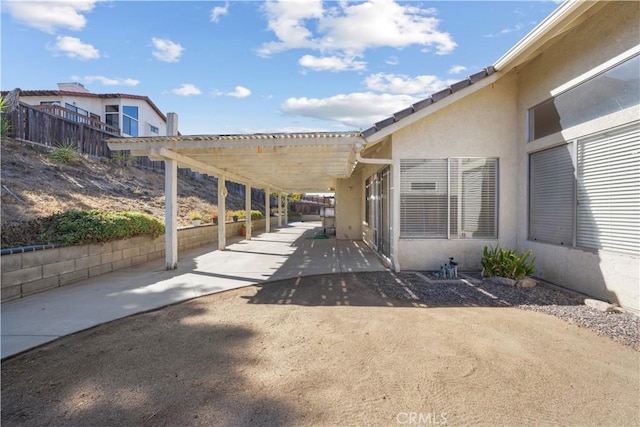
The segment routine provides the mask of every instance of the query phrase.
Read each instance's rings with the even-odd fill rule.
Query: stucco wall
[[[560,86],[587,73],[637,45],[639,41],[640,2],[615,2],[606,5],[593,16],[558,40],[541,55],[524,66],[518,73],[519,98],[517,115],[518,181],[517,213],[519,218],[517,233],[518,247],[522,250],[531,249],[536,258],[536,274],[554,283],[635,309],[640,310],[639,284],[640,280],[640,260],[636,257],[605,250],[590,251],[528,241],[528,165],[529,153],[602,130],[621,125],[638,119],[638,107],[603,117],[532,142],[527,143],[528,109],[551,97],[551,92]]]
[[[336,199],[336,237],[339,239],[356,240],[361,240],[362,212],[362,199],[363,191],[362,180],[359,172],[354,172],[350,179],[342,179],[338,180],[335,193]]]
[[[521,172],[516,165],[517,151],[515,140],[516,131],[517,91],[515,78],[507,76],[492,84],[476,91],[452,104],[393,134],[393,160],[459,157],[495,157],[499,158],[498,209],[498,239],[485,240],[465,239],[400,239],[398,243],[398,259],[401,269],[424,269],[435,270],[451,256],[455,257],[461,268],[478,268],[483,246],[499,244],[514,247],[516,242],[516,228],[518,219],[516,213],[516,176]],[[400,210],[397,204],[396,213]]]

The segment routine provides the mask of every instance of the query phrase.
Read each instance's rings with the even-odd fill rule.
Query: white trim
[[[639,54],[640,54],[640,43],[634,47],[592,69],[573,79],[550,91],[551,96],[555,97],[574,88],[575,87],[594,77],[607,71]]]

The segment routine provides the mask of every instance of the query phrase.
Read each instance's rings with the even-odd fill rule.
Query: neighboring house
[[[339,182],[336,193],[338,236],[364,240],[398,269],[436,269],[453,255],[463,268],[478,268],[484,245],[503,245],[534,252],[537,275],[552,282],[640,310],[640,36],[638,28],[640,4],[636,2],[570,2],[563,5],[492,66],[362,132],[367,145],[351,178]],[[367,158],[388,159],[387,164],[366,164]],[[353,188],[361,188],[363,199],[350,197]]]
[[[58,83],[58,90],[20,90],[19,100],[24,103],[45,108],[52,106],[51,111],[72,120],[84,120],[83,117],[88,117],[88,122],[95,126],[106,124],[106,128],[111,131],[119,130],[122,136],[140,137],[151,136],[166,136],[167,118],[157,106],[146,96],[115,93],[116,94],[102,94],[90,93],[81,83]],[[66,109],[61,111],[60,107]]]

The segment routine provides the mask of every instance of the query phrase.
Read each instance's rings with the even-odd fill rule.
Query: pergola
[[[110,150],[129,150],[134,156],[147,156],[152,160],[165,162],[165,236],[166,268],[171,269],[177,268],[177,167],[183,167],[218,178],[218,209],[219,213],[218,250],[224,250],[226,246],[225,214],[226,180],[234,181],[246,185],[245,198],[247,240],[251,238],[251,188],[264,188],[267,214],[266,228],[269,232],[270,193],[278,192],[278,225],[282,220],[282,201],[286,194],[304,192],[329,192],[336,188],[337,179],[349,178],[356,164],[359,152],[364,145],[364,140],[359,132],[317,132],[313,133],[290,133],[219,135],[207,135],[111,138],[107,140]]]

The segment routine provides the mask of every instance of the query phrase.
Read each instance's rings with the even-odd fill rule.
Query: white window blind
[[[497,238],[497,159],[475,158],[450,159],[450,236],[454,238]]]
[[[447,185],[448,163],[446,159],[412,159],[410,160],[401,160],[401,177],[400,181],[401,203],[400,215],[401,225],[401,237],[440,238],[447,238],[447,232],[448,194]]]
[[[640,254],[640,122],[631,125],[583,139],[578,141],[577,152],[578,179],[577,192],[577,246],[594,249],[607,249],[636,254]]]
[[[575,171],[571,155],[571,143],[562,146],[544,150],[530,155],[529,224],[529,239],[537,241],[562,245],[572,246],[573,242],[575,190]]]
[[[497,238],[497,185],[498,163],[497,159],[478,158],[452,158],[450,159],[419,159],[401,160],[400,170],[401,204],[401,238]]]

